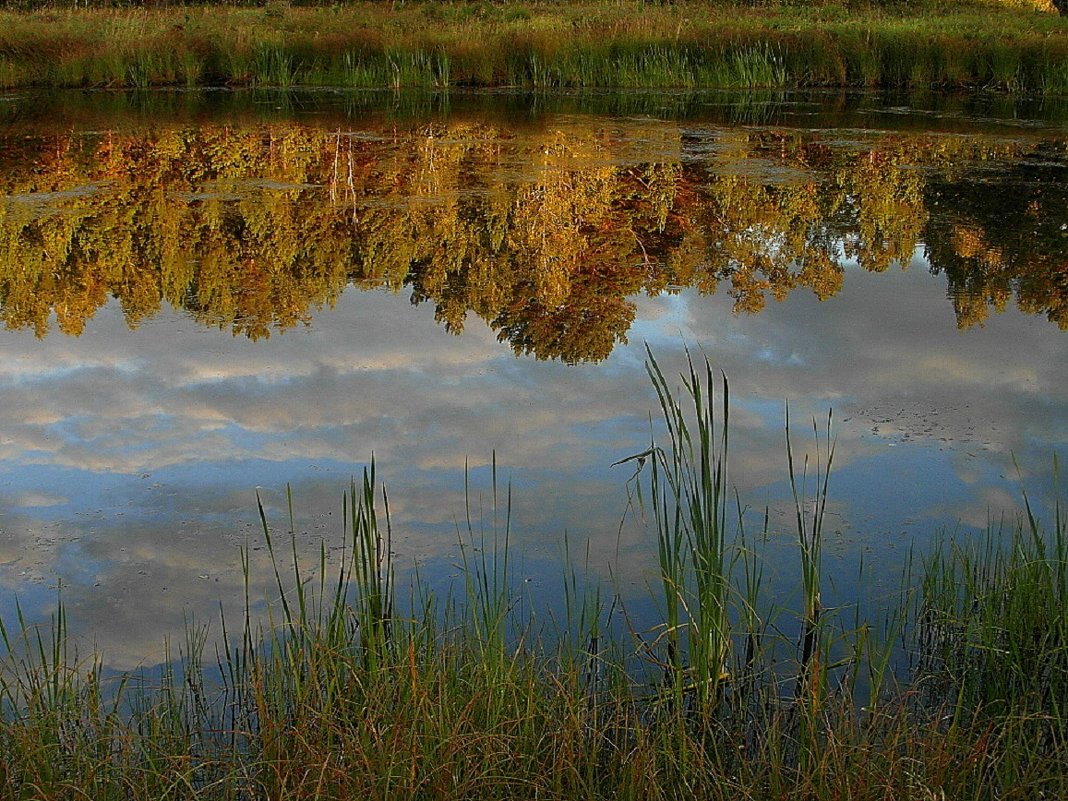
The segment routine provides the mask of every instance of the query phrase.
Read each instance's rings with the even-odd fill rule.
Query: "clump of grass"
[[[410,88],[445,88],[450,84],[450,61],[448,55],[442,51],[431,53],[421,51],[411,52],[388,52],[385,57],[388,68],[388,85],[395,89]]]
[[[1041,75],[1040,80],[1043,93],[1048,94],[1068,94],[1068,60],[1058,64],[1050,65]]]
[[[301,67],[283,45],[267,45],[257,47],[253,62],[253,81],[256,85],[280,88],[289,88],[295,84]]]
[[[1044,525],[1032,510],[1029,498],[1024,494],[1026,518],[1020,525],[990,524],[982,539],[952,542],[931,554],[924,567],[919,623],[925,669],[938,681],[938,694],[954,701],[954,724],[964,716],[995,719],[1008,714],[1026,714],[1047,731],[1044,736],[1064,742],[1068,731],[1064,714],[1068,709],[1068,528],[1058,498],[1051,526]]]
[[[25,84],[25,71],[5,57],[0,56],[0,88],[13,88]]]
[[[450,70],[451,60],[447,53],[440,50],[432,52],[397,50],[378,56],[361,55],[353,51],[344,53],[338,64],[326,68],[310,78],[310,82],[320,84],[333,84],[356,88],[425,89],[445,89],[451,85]]]
[[[722,405],[717,425],[714,376],[708,362],[700,372],[690,356],[682,395],[692,404],[694,424],[650,352],[646,366],[660,403],[668,438],[666,449],[653,442],[646,451],[628,459],[643,466],[648,459],[650,471],[648,506],[654,520],[665,614],[664,628],[660,636],[666,644],[664,660],[672,699],[680,709],[690,697],[704,711],[718,698],[720,685],[729,675],[727,668],[731,638],[728,609],[731,580],[732,539],[727,527],[728,486],[727,467],[729,396],[727,381],[723,378]]]
[[[765,42],[759,42],[752,45],[730,50],[719,59],[715,59],[703,70],[701,84],[719,86],[730,88],[771,88],[784,87],[790,82],[782,54],[772,45]]]

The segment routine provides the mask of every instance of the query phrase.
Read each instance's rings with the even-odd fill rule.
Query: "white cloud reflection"
[[[809,420],[834,407],[838,440],[834,517],[840,541],[870,543],[954,521],[977,526],[1017,499],[1012,453],[1040,490],[1049,486],[1053,452],[1068,438],[1068,372],[1064,334],[1041,319],[1009,311],[988,320],[985,328],[959,332],[943,284],[916,262],[908,272],[879,275],[850,271],[841,294],[826,304],[800,293],[754,317],[733,316],[728,296],[637,298],[639,313],[630,341],[603,364],[571,366],[516,358],[485,325],[471,318],[462,337],[451,336],[435,323],[430,306],[413,308],[404,295],[348,290],[335,309],[318,314],[311,326],[254,343],[165,312],[130,332],[115,303],[102,310],[79,338],[0,333],[0,580],[6,592],[0,611],[7,614],[14,591],[29,599],[31,615],[48,612],[50,587],[62,577],[73,626],[95,640],[118,668],[158,658],[164,634],[180,632],[184,619],[215,620],[220,600],[231,619],[241,614],[240,546],[252,548],[254,584],[266,594],[269,574],[255,515],[255,487],[284,529],[284,483],[293,483],[301,546],[311,559],[320,536],[340,540],[340,498],[350,475],[374,453],[390,492],[398,552],[403,562],[451,560],[464,511],[463,472],[486,495],[491,455],[514,483],[516,545],[533,562],[556,557],[565,528],[574,543],[592,540],[591,567],[604,575],[618,552],[617,578],[640,582],[647,570],[645,534],[634,524],[619,530],[630,467],[610,464],[645,447],[654,397],[644,373],[642,342],[648,340],[667,372],[681,369],[683,341],[729,375],[732,395],[732,480],[746,501],[758,506],[784,498],[783,401],[790,400],[800,446],[811,446]]]

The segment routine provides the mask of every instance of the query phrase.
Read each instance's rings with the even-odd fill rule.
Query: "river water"
[[[273,593],[256,498],[284,540],[289,529],[287,485],[292,489],[297,551],[313,562],[321,542],[334,554],[342,541],[342,494],[372,457],[387,488],[398,570],[418,564],[425,580],[444,591],[455,578],[468,507],[487,508],[494,457],[501,486],[510,481],[513,567],[530,604],[557,601],[564,535],[588,571],[627,598],[647,598],[656,577],[653,538],[629,497],[633,466],[613,464],[648,447],[659,407],[645,370],[647,345],[669,376],[684,368],[686,348],[727,375],[730,389],[730,484],[758,519],[769,506],[769,577],[786,598],[798,589],[783,420],[789,402],[796,450],[815,453],[811,422],[832,413],[835,444],[824,569],[836,598],[878,605],[896,591],[904,555],[942,531],[964,536],[1019,513],[1024,489],[1041,511],[1054,495],[1054,458],[1068,439],[1068,119],[1062,106],[980,97],[887,98],[870,95],[527,95],[506,93],[436,96],[322,92],[290,94],[219,91],[141,94],[83,93],[0,98],[0,615],[11,621],[17,599],[29,621],[48,620],[61,593],[72,634],[117,669],[155,663],[190,619],[218,628],[219,611],[240,619],[246,594],[240,549],[248,549],[253,607]]]

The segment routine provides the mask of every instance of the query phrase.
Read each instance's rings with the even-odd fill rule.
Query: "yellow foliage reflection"
[[[483,319],[518,352],[573,361],[604,359],[625,336],[634,318],[633,295],[693,287],[702,292],[728,291],[737,312],[752,313],[805,287],[824,300],[840,291],[847,261],[873,272],[908,264],[919,248],[948,283],[959,326],[978,324],[1014,299],[1019,307],[1068,328],[1068,238],[1065,234],[1068,183],[1041,172],[1065,173],[1064,141],[998,144],[961,137],[888,136],[846,145],[824,140],[818,133],[684,128],[678,124],[577,119],[553,125],[511,130],[475,122],[436,123],[411,130],[333,131],[300,124],[213,126],[0,140],[0,315],[5,326],[78,335],[98,308],[114,296],[132,328],[167,304],[209,324],[255,339],[305,322],[350,286],[409,289],[413,303],[433,302],[439,322],[458,333],[471,313]],[[981,181],[966,165],[987,164]]]

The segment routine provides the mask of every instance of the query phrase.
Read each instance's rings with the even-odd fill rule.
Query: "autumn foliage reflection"
[[[736,312],[752,313],[805,287],[824,300],[841,289],[846,262],[873,272],[908,263],[921,247],[935,273],[944,274],[960,327],[973,326],[1014,299],[1019,307],[1068,329],[1068,181],[1064,141],[993,142],[981,138],[885,135],[845,144],[811,132],[684,127],[662,122],[614,122],[570,118],[530,128],[505,129],[476,122],[437,123],[411,130],[333,131],[306,125],[213,126],[0,140],[0,313],[7,328],[31,328],[41,337],[54,325],[74,336],[110,297],[117,298],[131,327],[169,303],[204,323],[256,339],[304,322],[351,286],[410,291],[412,303],[434,303],[438,321],[458,333],[471,313],[486,321],[517,352],[572,361],[604,359],[625,336],[635,316],[634,294],[677,291],[680,286],[731,294]]]

